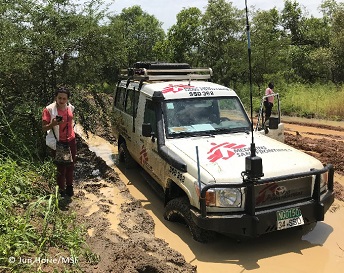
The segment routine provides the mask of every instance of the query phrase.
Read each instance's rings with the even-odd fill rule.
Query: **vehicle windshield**
[[[250,123],[246,113],[237,97],[224,97],[220,98],[202,98],[165,101],[165,120],[167,133],[167,137],[180,137],[198,135],[207,135],[243,132],[250,130]]]

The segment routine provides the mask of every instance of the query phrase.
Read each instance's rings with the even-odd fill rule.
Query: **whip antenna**
[[[264,176],[263,172],[262,159],[256,155],[256,149],[254,141],[254,137],[253,128],[254,130],[253,121],[253,103],[252,80],[252,75],[251,52],[250,28],[248,15],[248,11],[247,0],[245,0],[246,16],[246,27],[248,43],[248,51],[249,73],[250,96],[251,124],[251,134],[252,138],[251,142],[250,151],[251,152],[250,156],[247,156],[245,160],[245,170],[242,174],[245,182],[252,182]]]
[[[250,32],[250,28],[248,14],[247,0],[245,0],[246,18],[246,28],[248,44],[248,53],[249,71],[249,77],[250,95],[250,103],[251,125],[251,129],[252,143],[254,143],[253,126],[253,100],[252,81],[252,71],[251,52],[251,45]]]

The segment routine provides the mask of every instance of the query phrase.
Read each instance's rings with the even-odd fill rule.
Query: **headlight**
[[[239,207],[241,206],[242,198],[242,194],[239,188],[223,188],[221,189],[216,189],[216,206],[221,207]]]
[[[215,188],[207,190],[205,199],[206,201],[206,205],[212,207],[241,207],[242,203],[242,190],[238,188],[218,188],[214,189]],[[199,184],[196,182],[194,183],[197,195],[200,196],[200,193]]]

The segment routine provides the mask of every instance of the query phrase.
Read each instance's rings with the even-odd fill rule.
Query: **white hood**
[[[205,183],[211,182],[224,183],[237,183],[242,181],[241,173],[245,170],[245,158],[250,155],[251,134],[243,133],[235,133],[237,134],[216,135],[212,137],[200,137],[172,139],[166,141],[166,146],[182,157],[187,165],[188,173],[197,178],[197,165],[196,146],[198,146],[199,161],[201,168],[201,181]],[[321,169],[323,166],[320,161],[308,155],[285,144],[260,134],[254,134],[254,138],[256,147],[256,155],[262,158],[264,178],[292,174],[309,171],[313,168]]]

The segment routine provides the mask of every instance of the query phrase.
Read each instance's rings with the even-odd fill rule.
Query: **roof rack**
[[[159,62],[135,62],[132,67],[137,69],[141,68],[152,69],[189,69],[192,67],[187,63],[177,63]]]
[[[189,64],[181,63],[143,63],[139,62],[134,64],[134,68],[131,68],[121,71],[121,77],[128,79],[149,81],[178,80],[212,80],[213,72],[211,68],[190,68]]]

